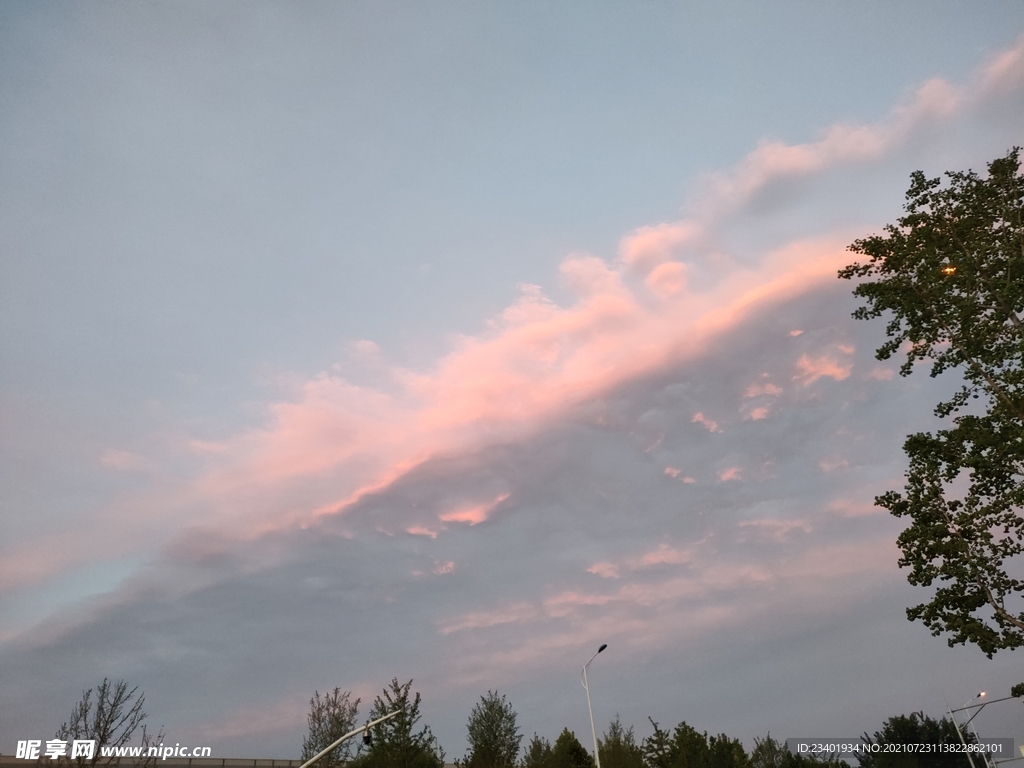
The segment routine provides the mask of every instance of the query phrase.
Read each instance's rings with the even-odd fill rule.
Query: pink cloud
[[[981,71],[980,80],[983,91],[1000,93],[1020,86],[1024,81],[1024,35],[1021,35],[1013,47],[996,55]]]
[[[23,547],[19,550],[4,552],[0,560],[0,592],[9,592],[19,589],[40,585],[59,573],[69,563],[63,562],[69,557],[74,567],[80,567],[82,563],[90,559],[88,553],[78,548],[75,534],[68,532],[48,536],[45,545],[41,542],[36,546]],[[40,552],[57,551],[64,553],[60,559],[41,557]]]
[[[915,132],[934,120],[950,116],[963,105],[962,90],[940,79],[932,79],[922,85],[908,102],[895,108],[886,120],[870,125],[837,124],[826,129],[817,141],[794,145],[765,140],[732,170],[709,177],[703,204],[705,215],[713,215],[742,206],[775,179],[820,173],[835,166],[876,161],[911,138]]]
[[[692,422],[694,423],[698,423],[704,426],[709,432],[721,432],[722,430],[718,428],[717,423],[705,417],[701,411],[693,415]]]
[[[747,417],[750,420],[763,420],[767,418],[769,414],[769,408],[765,406],[757,407],[750,411]]]
[[[966,90],[935,79],[926,83],[884,119],[870,125],[833,125],[812,142],[793,145],[765,140],[731,169],[708,178],[681,220],[637,228],[620,239],[618,259],[610,263],[583,253],[566,257],[560,275],[575,297],[559,306],[537,286],[524,285],[519,299],[492,319],[482,333],[457,337],[448,353],[422,369],[412,370],[387,362],[385,353],[368,340],[353,342],[352,353],[374,358],[386,384],[359,387],[332,371],[292,386],[289,395],[267,407],[263,426],[201,449],[197,441],[190,448],[201,455],[207,467],[194,487],[181,490],[165,505],[195,509],[195,521],[229,524],[252,535],[268,528],[307,521],[315,514],[338,513],[432,457],[459,453],[497,442],[519,439],[548,425],[575,406],[629,380],[691,358],[758,311],[834,281],[836,270],[847,263],[850,233],[837,233],[793,242],[739,263],[724,253],[713,275],[703,277],[699,291],[686,280],[688,266],[678,260],[684,248],[695,259],[717,241],[716,228],[775,180],[818,175],[842,165],[874,163],[908,144],[921,130],[1024,82],[1024,39],[992,61]],[[834,353],[806,354],[798,360],[795,380],[806,386],[823,377],[844,380],[853,368],[838,348]],[[648,285],[637,294],[632,287],[638,274]],[[661,300],[650,302],[649,287]]]
[[[642,555],[639,561],[641,566],[648,566],[660,564],[682,564],[690,561],[692,555],[688,552],[681,552],[663,543],[655,550]]]
[[[619,567],[611,563],[605,562],[601,562],[593,565],[587,569],[587,572],[600,576],[603,578],[618,578],[620,574]]]
[[[794,376],[794,380],[805,386],[814,382],[823,377],[829,377],[839,381],[846,379],[850,374],[852,367],[852,363],[841,363],[828,356],[813,358],[805,354],[797,362],[798,373]]]
[[[679,550],[666,544],[661,544],[654,550],[635,556],[624,558],[619,563],[607,562],[600,562],[588,567],[587,572],[606,578],[618,578],[623,574],[632,573],[650,568],[657,565],[680,565],[688,563],[693,559],[693,553],[689,550]]]
[[[737,467],[731,467],[721,470],[718,474],[719,481],[736,481],[741,480],[741,468]]]
[[[666,467],[664,470],[664,474],[672,477],[677,478],[681,474],[681,470],[677,468],[671,467]]]
[[[828,458],[820,460],[819,467],[826,472],[830,472],[839,469],[849,468],[849,464],[848,460],[841,458]]]
[[[685,264],[673,261],[669,261],[656,266],[645,279],[645,283],[655,295],[663,299],[679,294],[687,286],[687,268]]]
[[[374,358],[381,353],[379,345],[370,340],[356,340],[351,346],[353,352],[358,356],[366,358]]]
[[[647,306],[624,285],[622,271],[592,257],[575,255],[568,258],[562,272],[579,298],[567,307],[557,306],[534,286],[525,286],[519,299],[492,321],[485,333],[457,338],[454,349],[429,370],[415,371],[391,365],[388,388],[359,386],[326,372],[296,387],[292,400],[270,405],[267,426],[225,441],[225,451],[209,456],[211,467],[196,490],[227,520],[247,519],[255,531],[335,512],[384,487],[431,456],[461,452],[490,442],[517,439],[549,424],[558,413],[623,382],[697,354],[719,334],[744,321],[752,312],[834,279],[835,270],[847,261],[844,239],[794,243],[767,255],[756,268],[737,268],[698,294],[683,290],[658,306]],[[314,495],[307,508],[282,505],[282,499],[295,497],[288,489],[303,481]],[[451,522],[482,520],[483,511],[455,510]],[[701,415],[697,420],[713,431],[719,426]]]
[[[483,629],[498,625],[514,623],[524,623],[534,621],[538,616],[538,610],[528,602],[517,602],[506,607],[491,611],[468,613],[452,621],[446,622],[442,621],[438,629],[441,634],[445,635],[468,630]]]
[[[700,225],[695,220],[670,224],[666,223],[642,227],[622,239],[619,246],[620,259],[623,263],[636,270],[647,273],[658,265],[671,260],[680,247],[699,238],[701,231]]]
[[[493,509],[510,496],[506,493],[499,496],[491,502],[443,514],[439,517],[442,522],[460,522],[475,525],[485,521]]]
[[[756,384],[751,385],[745,390],[744,397],[748,398],[752,398],[764,395],[775,396],[782,394],[783,390],[779,387],[770,383]]]
[[[697,549],[684,574],[675,568],[646,575],[643,581],[618,580],[594,583],[593,589],[565,588],[546,598],[491,613],[470,613],[450,624],[465,630],[485,628],[501,621],[531,622],[530,642],[486,642],[464,647],[457,660],[455,674],[468,681],[491,679],[498,668],[513,676],[517,670],[542,663],[566,648],[577,648],[581,637],[593,636],[626,649],[676,648],[735,625],[757,623],[758,617],[779,612],[780,604],[772,595],[787,594],[785,610],[796,618],[800,613],[834,608],[836,590],[867,592],[877,588],[878,580],[891,580],[896,548],[891,538],[849,540],[827,545],[813,541],[802,551],[779,559],[768,544],[783,544],[787,536],[809,527],[802,521],[767,521],[736,529],[737,539],[758,538],[736,555],[729,556],[706,543]]]

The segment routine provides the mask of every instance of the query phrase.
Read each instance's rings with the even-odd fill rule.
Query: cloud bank
[[[897,523],[877,514],[870,497],[900,480],[902,435],[925,425],[947,382],[898,378],[872,358],[881,330],[849,320],[854,304],[835,271],[851,259],[845,248],[873,216],[876,199],[897,200],[889,186],[923,159],[949,168],[981,165],[1021,139],[1024,111],[1024,39],[962,85],[930,80],[876,125],[832,125],[816,141],[793,145],[766,140],[732,168],[703,179],[678,220],[639,226],[611,246],[612,256],[572,252],[559,265],[559,278],[572,300],[558,305],[541,286],[530,285],[479,334],[460,336],[434,365],[415,370],[393,363],[372,340],[355,341],[348,358],[310,380],[289,382],[289,397],[262,406],[258,423],[216,442],[177,433],[157,456],[104,445],[96,464],[143,480],[90,521],[90,557],[113,562],[134,544],[145,554],[117,589],[66,608],[37,625],[7,629],[0,646],[0,665],[13,671],[0,694],[0,708],[18,714],[0,726],[2,744],[61,716],[78,691],[106,675],[127,677],[147,689],[171,734],[198,734],[226,754],[245,747],[289,757],[300,737],[310,691],[340,685],[367,699],[393,675],[414,679],[428,695],[426,715],[454,751],[465,714],[479,693],[495,686],[518,695],[527,731],[579,726],[573,678],[586,649],[606,641],[619,656],[595,705],[639,724],[647,714],[755,735],[773,727],[832,732],[878,701],[879,685],[898,668],[926,674],[946,648],[903,620],[901,608],[914,598],[895,567]],[[24,557],[0,563],[0,589],[22,595],[82,566],[83,557],[47,561]],[[808,701],[828,686],[841,686],[846,703],[830,711],[785,704],[764,715],[768,700]],[[956,674],[977,680],[981,666],[965,660]],[[822,218],[823,201],[845,213]],[[355,383],[369,369],[375,384]]]

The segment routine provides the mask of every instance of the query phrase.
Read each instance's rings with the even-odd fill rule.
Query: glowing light
[[[941,271],[946,275],[953,275],[956,271],[956,267],[952,265],[946,265]]]

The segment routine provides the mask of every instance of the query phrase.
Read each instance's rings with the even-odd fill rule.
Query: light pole
[[[301,765],[300,768],[308,768],[325,755],[348,739],[364,731],[399,714],[403,710],[399,709],[391,712],[382,717],[377,719],[347,733]]]
[[[958,723],[951,710],[950,717],[952,721],[963,746],[967,750],[968,746]],[[980,698],[984,698],[986,692],[982,691],[970,699],[959,711],[969,711],[972,707],[972,702]],[[976,768],[970,751],[967,751],[967,755],[971,768]],[[966,722],[964,727],[970,724],[974,716],[972,715]],[[987,761],[982,754],[982,759],[984,760],[987,766]],[[977,733],[975,728],[975,738],[977,738]]]
[[[988,702],[978,705],[978,710],[970,717],[964,727],[970,726],[974,734],[976,741],[981,741],[975,725],[973,725],[973,721],[977,714],[980,714],[981,711]],[[989,765],[989,756],[984,750],[981,754],[982,761],[985,766]],[[982,691],[971,700],[982,699],[986,696],[986,691]]]
[[[596,734],[587,678],[587,669],[596,656],[607,648],[607,644],[601,644],[597,651],[584,666],[581,675],[581,682],[587,693],[587,699],[594,745],[594,755],[596,768],[600,768],[600,764]]]

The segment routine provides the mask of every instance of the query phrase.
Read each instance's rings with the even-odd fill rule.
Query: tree
[[[739,739],[731,738],[722,733],[717,736],[711,736],[708,740],[708,768],[749,768],[749,759]]]
[[[651,768],[671,768],[674,763],[675,752],[670,733],[660,728],[658,723],[648,717],[654,729],[653,734],[643,740],[641,749],[644,757],[645,764]]]
[[[413,728],[420,719],[419,709],[422,698],[418,692],[410,696],[412,680],[400,685],[397,676],[374,702],[369,719],[374,720],[398,709],[400,714],[370,729],[372,742],[368,750],[353,761],[353,768],[444,768],[444,754],[428,726],[414,733]]]
[[[773,738],[770,733],[763,739],[755,737],[753,749],[750,756],[751,768],[790,768],[794,756],[788,749],[786,745]]]
[[[748,768],[749,759],[739,739],[732,739],[723,734],[710,737],[684,722],[679,723],[671,734],[660,728],[656,722],[649,718],[655,732],[645,740],[642,747],[646,764],[652,768]]]
[[[621,724],[620,719],[618,715],[611,723],[599,743],[598,749],[602,768],[644,768],[643,753],[640,746],[636,744],[632,726],[625,730]]]
[[[849,768],[849,764],[838,757],[827,755],[820,758],[813,754],[805,755],[791,753],[786,744],[776,740],[769,734],[763,739],[755,738],[754,742],[755,746],[750,755],[749,760],[751,768]]]
[[[463,764],[467,768],[511,768],[517,764],[522,735],[517,724],[517,714],[503,694],[500,698],[497,692],[488,691],[472,709],[467,726],[468,730],[469,751]]]
[[[310,702],[310,709],[308,719],[309,730],[303,741],[301,760],[306,761],[355,728],[360,699],[351,700],[351,693],[336,687],[333,691],[322,696],[316,691]],[[334,749],[318,761],[317,765],[323,768],[337,768],[351,759],[351,743],[347,741]]]
[[[876,498],[876,504],[911,522],[898,540],[910,584],[928,587],[939,582],[931,600],[908,609],[908,619],[922,621],[936,636],[947,632],[949,645],[973,643],[987,654],[1024,645],[1024,615],[1020,600],[1024,582],[1009,575],[1024,550],[1024,295],[1024,175],[1020,174],[1019,147],[989,164],[985,179],[971,171],[946,173],[948,184],[915,171],[906,198],[905,215],[879,235],[855,241],[849,249],[870,259],[841,269],[840,278],[869,278],[856,286],[853,293],[867,301],[853,316],[864,320],[890,313],[886,341],[876,352],[881,361],[905,350],[901,375],[909,375],[917,361],[930,360],[932,377],[953,368],[963,376],[962,386],[949,400],[939,403],[934,412],[941,418],[952,417],[952,428],[909,436],[903,447],[909,459],[904,492],[890,491]]]
[[[551,768],[594,768],[593,758],[577,739],[574,733],[565,727],[552,747],[551,760]]]
[[[955,723],[947,717],[937,720],[918,712],[908,715],[894,716],[885,721],[881,730],[872,737],[865,733],[862,740],[868,744],[941,744],[958,745],[962,744]],[[898,752],[862,752],[857,757],[860,768],[917,768],[918,764],[933,768],[973,768],[964,752],[938,752],[922,755]],[[963,733],[964,739],[968,744],[977,743],[973,733]]]
[[[523,762],[523,768],[551,768],[552,758],[552,747],[550,742],[545,738],[540,736],[535,732],[525,751]]]
[[[57,729],[55,738],[69,743],[75,740],[89,740],[96,741],[91,757],[81,755],[71,758],[79,767],[109,764],[118,758],[101,755],[104,748],[117,749],[128,745],[137,732],[140,737],[143,757],[151,746],[161,743],[164,737],[162,728],[155,737],[149,735],[145,721],[148,716],[144,710],[145,694],[138,691],[137,686],[130,689],[124,679],[113,682],[105,678],[96,689],[91,688],[85,691],[73,710],[70,718]],[[156,757],[140,760],[140,764],[151,765],[156,762]]]

